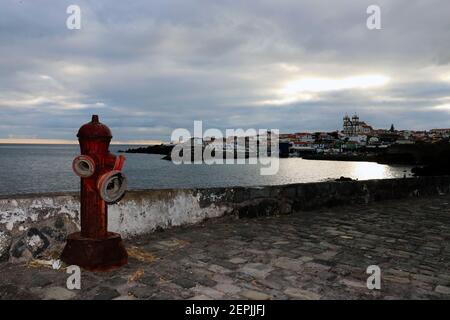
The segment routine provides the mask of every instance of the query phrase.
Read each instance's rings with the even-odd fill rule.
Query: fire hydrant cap
[[[77,136],[79,138],[85,138],[110,139],[112,138],[112,134],[109,128],[105,125],[99,122],[99,120],[98,115],[93,115],[92,118],[91,122],[84,124],[79,130]]]

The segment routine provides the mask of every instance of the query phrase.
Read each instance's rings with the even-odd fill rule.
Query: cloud
[[[338,0],[334,1],[298,0],[224,1],[188,0],[152,1],[136,0],[131,3],[106,1],[77,1],[82,13],[82,30],[69,30],[65,27],[66,9],[73,1],[8,1],[2,1],[0,16],[0,138],[27,136],[56,139],[73,139],[79,126],[89,120],[91,114],[98,113],[103,121],[110,126],[117,140],[169,139],[171,130],[180,127],[191,128],[194,120],[203,120],[208,127],[227,128],[278,128],[282,132],[305,130],[334,130],[340,128],[342,114],[358,112],[363,119],[377,127],[389,127],[392,122],[399,128],[419,129],[448,126],[448,98],[450,94],[450,42],[450,21],[447,16],[450,5],[447,0],[407,1],[378,1],[382,14],[382,30],[369,31],[366,27],[366,9],[373,1]]]

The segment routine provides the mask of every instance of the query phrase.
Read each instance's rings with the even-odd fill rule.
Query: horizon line
[[[23,138],[0,138],[0,144],[58,144],[75,145],[79,144],[78,140],[74,139],[75,140],[59,139],[43,139],[33,138],[29,139]],[[128,141],[111,141],[111,145],[150,145],[161,144],[165,142],[161,140],[130,140]]]

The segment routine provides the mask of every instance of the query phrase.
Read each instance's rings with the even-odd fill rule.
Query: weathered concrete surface
[[[429,177],[360,181],[309,183],[278,186],[195,189],[178,189],[131,191],[117,204],[109,207],[109,230],[121,233],[123,237],[128,238],[167,228],[198,223],[206,219],[229,215],[240,217],[252,217],[290,214],[294,212],[306,211],[324,207],[331,207],[336,205],[369,203],[381,200],[444,194],[450,193],[450,177]],[[66,235],[79,229],[79,200],[77,194],[21,195],[0,199],[0,261],[7,260],[19,262],[48,255],[61,250]]]
[[[250,299],[450,299],[450,195],[414,199],[392,200],[370,204],[358,204],[319,209],[277,217],[260,217],[253,219],[240,219],[230,216],[192,226],[176,228],[139,237],[126,243],[131,256],[129,265],[121,269],[105,273],[82,272],[82,289],[71,291],[66,289],[67,274],[62,270],[53,270],[9,263],[0,263],[0,297],[4,299],[60,299],[227,299],[231,298]],[[366,268],[370,265],[378,265],[381,269],[381,290],[367,290],[366,285]]]

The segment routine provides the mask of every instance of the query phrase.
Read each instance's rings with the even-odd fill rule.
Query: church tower
[[[355,113],[352,118],[352,122],[351,120],[352,126],[352,135],[356,135],[360,133],[360,123],[358,115]]]
[[[343,119],[343,133],[346,135],[350,135],[352,130],[352,126],[351,122],[350,117],[346,114]]]

